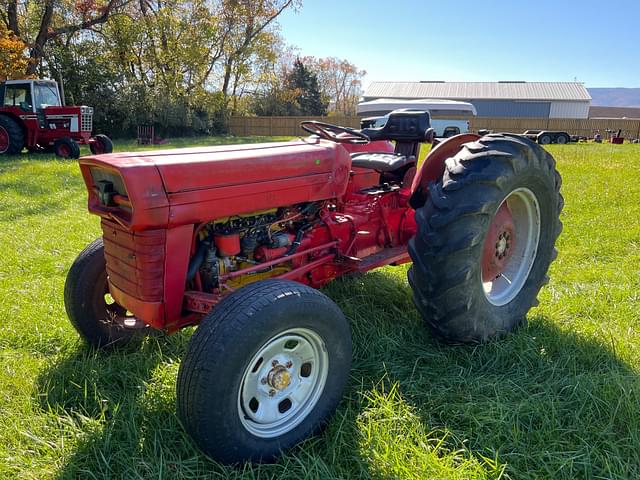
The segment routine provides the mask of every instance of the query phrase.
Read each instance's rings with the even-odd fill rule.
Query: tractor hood
[[[346,188],[350,166],[350,156],[346,149],[335,143],[322,140],[307,139],[288,142],[205,147],[112,154],[84,157],[78,161],[89,193],[88,207],[91,212],[113,220],[132,230],[161,228],[208,221],[226,216],[247,213],[305,202],[334,198],[343,194]]]

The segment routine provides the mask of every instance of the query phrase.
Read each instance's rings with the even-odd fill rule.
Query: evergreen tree
[[[288,75],[286,85],[287,89],[295,91],[296,93],[295,103],[292,107],[291,115],[305,115],[322,116],[327,114],[327,105],[323,102],[316,74],[306,67],[299,58],[295,60],[292,71]]]

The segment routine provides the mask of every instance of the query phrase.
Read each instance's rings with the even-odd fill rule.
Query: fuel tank
[[[78,161],[89,193],[88,207],[91,212],[113,220],[132,230],[164,228],[207,221],[218,218],[300,203],[341,197],[346,191],[351,163],[349,152],[337,143],[309,138],[290,142],[236,145],[111,154],[83,157]]]

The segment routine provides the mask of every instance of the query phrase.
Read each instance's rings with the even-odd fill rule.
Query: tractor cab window
[[[56,86],[52,84],[36,84],[34,89],[35,99],[35,103],[36,109],[42,109],[51,106],[59,106],[61,105],[59,96],[58,91]]]
[[[26,111],[32,111],[32,104],[30,84],[8,84],[5,88],[4,106],[14,106]]]

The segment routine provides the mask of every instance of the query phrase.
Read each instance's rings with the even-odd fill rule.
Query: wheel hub
[[[483,282],[491,281],[500,276],[511,258],[516,238],[515,231],[515,227],[512,213],[505,201],[498,210],[491,223],[487,237],[483,254],[482,271],[482,276]]]
[[[498,241],[496,244],[496,249],[495,256],[501,259],[508,255],[510,251],[510,234],[507,230],[499,234]]]
[[[67,158],[69,157],[71,153],[71,149],[66,145],[65,146],[64,144],[59,147],[59,152],[62,157]]]
[[[267,382],[269,385],[277,390],[281,391],[285,389],[290,385],[291,381],[291,375],[288,371],[286,367],[282,365],[276,365],[268,374],[267,378]]]
[[[243,376],[238,394],[238,410],[241,423],[251,434],[264,438],[274,438],[295,428],[313,409],[323,391],[328,374],[328,357],[326,348],[321,337],[311,330],[303,328],[293,328],[273,337],[262,346],[250,361]]]

